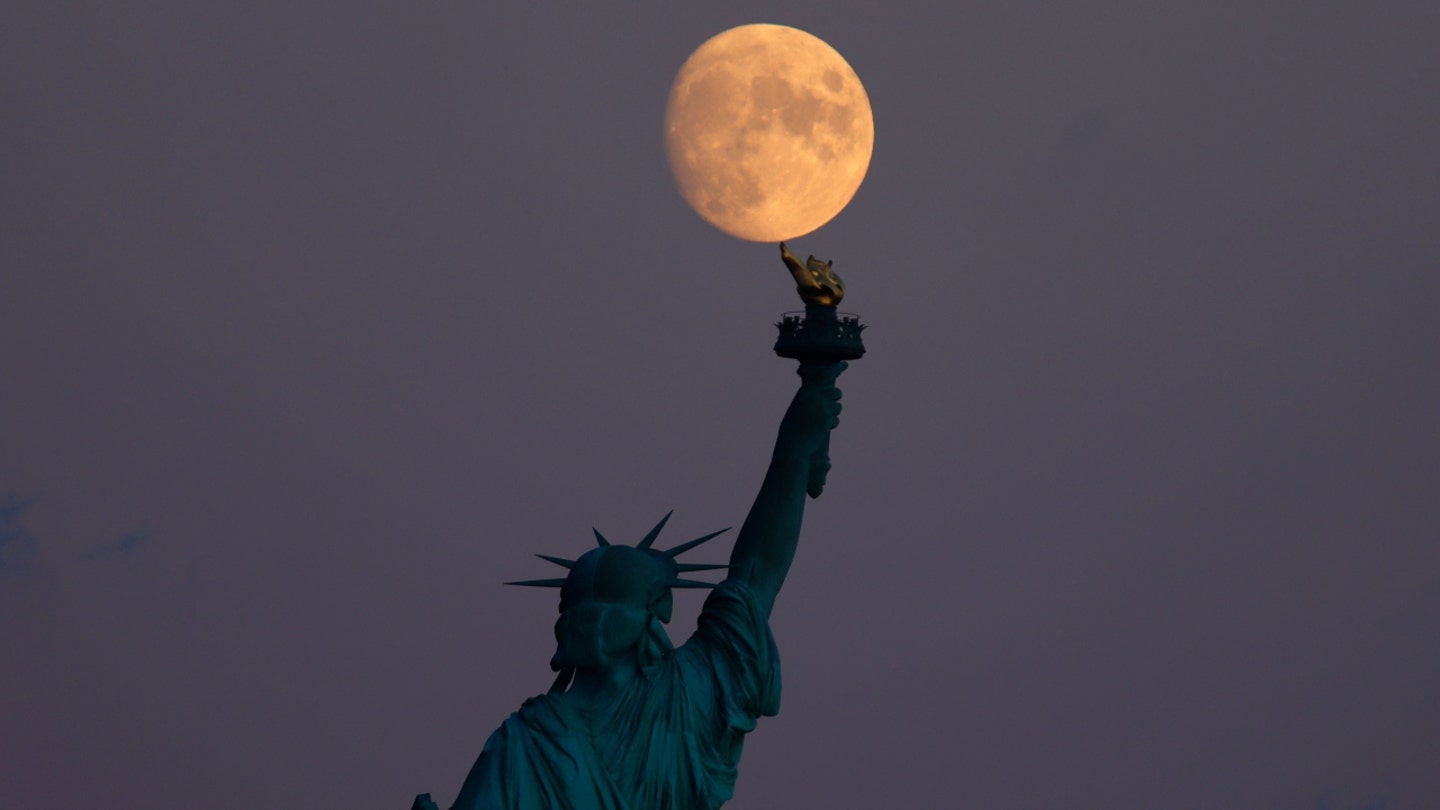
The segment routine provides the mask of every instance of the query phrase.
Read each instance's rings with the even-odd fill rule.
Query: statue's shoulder
[[[680,649],[691,656],[709,657],[718,653],[729,657],[734,650],[746,652],[754,648],[774,645],[767,618],[753,590],[741,580],[729,579],[715,587],[706,601],[699,616],[696,630]]]
[[[527,698],[522,702],[520,711],[524,711],[533,707],[538,707],[547,706],[555,702],[553,696],[547,693],[544,693]]]
[[[547,693],[534,696],[523,701],[519,709],[508,718],[499,731],[505,731],[507,727],[513,730],[539,731],[550,736],[567,729],[572,725],[572,710],[563,694],[551,694]]]
[[[711,591],[702,608],[701,615],[702,624],[707,618],[737,614],[743,619],[752,621],[758,619],[763,622],[764,617],[759,605],[758,598],[752,588],[742,579],[730,578],[716,585]]]

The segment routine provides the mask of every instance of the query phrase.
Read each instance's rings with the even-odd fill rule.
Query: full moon
[[[756,24],[728,29],[702,44],[681,67],[670,93],[665,122],[667,152],[677,186],[691,207],[703,218],[727,234],[750,241],[777,242],[808,234],[827,223],[849,203],[863,180],[873,151],[874,129],[870,102],[856,73],[837,51],[811,34],[787,26]]]

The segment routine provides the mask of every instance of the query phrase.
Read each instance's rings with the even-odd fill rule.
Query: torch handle
[[[806,358],[800,361],[799,373],[805,385],[820,385],[832,389],[839,376],[849,366],[845,361],[837,362],[828,358],[823,360]],[[810,469],[806,491],[811,498],[818,498],[823,491],[831,464],[829,455],[831,424],[826,424],[825,432],[810,460]],[[833,418],[834,414],[827,414],[827,418]],[[838,412],[838,402],[834,405]]]

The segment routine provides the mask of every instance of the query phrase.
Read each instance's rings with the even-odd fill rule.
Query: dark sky
[[[736,24],[773,21],[809,30],[844,53],[869,89],[878,135],[868,179],[846,211],[793,248],[834,260],[866,322],[870,355],[850,368],[828,490],[808,511],[801,551],[774,618],[785,667],[784,709],[750,736],[733,809],[804,807],[1407,809],[1440,807],[1440,4],[1417,2],[1006,3],[605,4],[605,11],[559,13],[522,4],[10,3],[0,26],[0,804],[17,807],[402,808],[421,790],[449,803],[489,732],[526,697],[548,687],[555,594],[499,585],[554,572],[531,553],[581,554],[593,527],[632,542],[674,507],[667,538],[683,540],[744,519],[796,376],[770,349],[777,315],[799,303],[774,247],[728,238],[692,214],[672,186],[660,135],[667,90],[682,60],[707,37]],[[684,593],[672,636],[687,636],[699,600]]]

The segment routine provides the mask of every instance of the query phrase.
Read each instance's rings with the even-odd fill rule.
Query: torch
[[[860,335],[865,327],[855,314],[838,312],[838,305],[845,295],[844,285],[833,270],[833,261],[821,262],[812,255],[803,263],[781,242],[780,247],[782,259],[796,281],[798,293],[805,305],[804,312],[785,312],[777,325],[779,334],[773,349],[778,356],[799,361],[802,378],[806,376],[807,368],[831,365],[860,358],[866,352]],[[830,464],[828,453],[829,437],[828,432],[812,461],[807,493],[817,499],[823,489]]]

